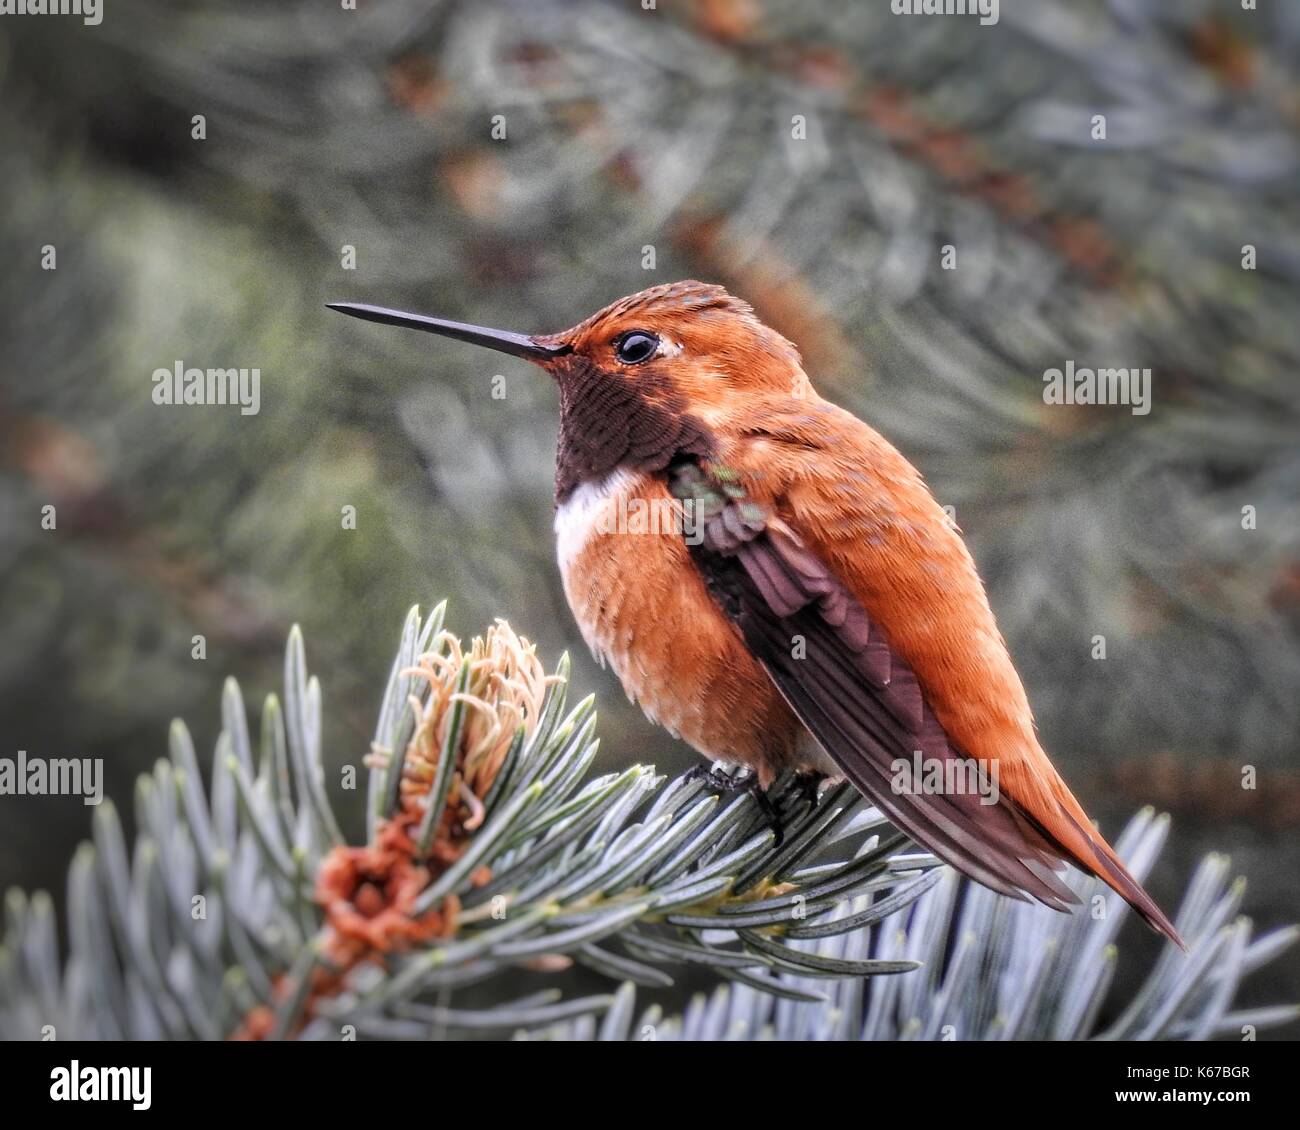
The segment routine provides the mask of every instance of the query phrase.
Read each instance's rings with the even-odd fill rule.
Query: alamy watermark
[[[96,1067],[82,1064],[74,1058],[67,1067],[56,1067],[50,1072],[51,1084],[49,1094],[52,1101],[106,1101],[131,1102],[134,1110],[148,1110],[151,1105],[151,1067]]]
[[[977,15],[981,26],[992,26],[997,24],[999,19],[999,0],[891,0],[890,8],[894,15]]]
[[[100,758],[68,758],[50,759],[28,756],[26,750],[19,750],[16,758],[0,758],[0,796],[33,796],[56,795],[81,796],[85,805],[99,805],[103,798],[103,764]]]
[[[1151,409],[1151,368],[1100,368],[1076,367],[1074,360],[1068,360],[1064,368],[1047,368],[1043,374],[1044,387],[1043,398],[1045,403],[1051,405],[1128,405],[1134,415],[1146,415]]]
[[[102,0],[0,0],[0,16],[9,15],[68,15],[81,16],[85,24],[91,26],[99,25],[103,19]]]
[[[152,375],[153,384],[152,397],[154,403],[160,405],[239,405],[241,415],[256,415],[260,407],[260,368],[232,368],[187,368],[182,360],[177,360],[172,368],[157,368]]]
[[[648,499],[620,494],[599,510],[593,523],[595,532],[602,534],[665,535],[679,537],[688,545],[699,545],[704,540],[703,520],[694,499],[679,500],[670,498]]]
[[[919,750],[913,752],[912,758],[895,758],[891,764],[891,790],[898,795],[977,795],[982,805],[991,806],[997,804],[1000,798],[999,781],[999,764],[997,760],[953,757],[939,758],[928,758]]]

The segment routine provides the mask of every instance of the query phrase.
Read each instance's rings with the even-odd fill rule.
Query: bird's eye
[[[645,331],[633,330],[620,336],[615,343],[615,354],[619,361],[628,364],[637,364],[647,360],[656,353],[660,340],[653,334]]]

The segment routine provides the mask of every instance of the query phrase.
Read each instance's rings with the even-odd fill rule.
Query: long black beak
[[[368,305],[343,302],[329,302],[329,308],[367,321],[415,329],[478,345],[532,361],[544,361],[571,352],[571,347],[567,345],[544,345],[526,335]]]

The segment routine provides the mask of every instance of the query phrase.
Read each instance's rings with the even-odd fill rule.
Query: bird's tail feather
[[[1047,834],[1071,863],[1104,882],[1123,898],[1153,929],[1167,937],[1186,952],[1187,947],[1172,922],[1127,868],[1103,837],[1085,819],[1081,821],[1063,804],[1061,814],[1063,819]]]

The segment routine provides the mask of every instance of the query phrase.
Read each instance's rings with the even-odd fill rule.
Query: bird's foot
[[[708,788],[718,792],[728,792],[751,788],[757,780],[756,775],[746,772],[734,776],[723,769],[701,765],[697,765],[687,772],[686,781],[703,781]]]
[[[784,841],[784,831],[779,811],[764,790],[756,773],[748,772],[734,776],[724,770],[697,765],[687,773],[687,780],[701,780],[706,786],[719,792],[731,792],[742,790],[753,796],[761,812],[771,827],[775,836],[773,848],[780,848]]]

